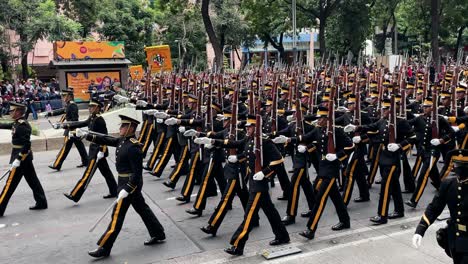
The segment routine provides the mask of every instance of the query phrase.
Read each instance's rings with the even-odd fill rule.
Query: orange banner
[[[144,78],[145,73],[142,65],[133,65],[135,66],[130,66],[129,69],[130,75],[133,80],[140,80]]]
[[[120,82],[120,71],[104,71],[102,72],[68,72],[66,75],[66,79],[67,87],[73,87],[75,100],[76,102],[85,101],[89,101],[90,97],[90,93],[88,93],[89,90],[94,88],[98,90],[103,90],[106,86],[110,86],[116,82]]]
[[[172,71],[172,66],[170,48],[168,45],[159,45],[161,46],[157,46],[145,47],[145,50],[148,64],[152,72],[168,71]]]
[[[123,41],[109,41],[111,42],[103,41],[104,42],[96,41],[83,42],[81,41],[55,41],[54,44],[54,59],[57,60],[72,59],[70,60],[81,59],[106,59],[121,58],[125,58],[125,50]]]

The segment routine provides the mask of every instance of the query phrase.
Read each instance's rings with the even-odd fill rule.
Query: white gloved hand
[[[147,102],[143,100],[138,100],[136,103],[136,105],[142,107],[146,107],[148,103],[149,102]]]
[[[99,160],[103,158],[104,158],[105,154],[104,152],[100,151],[99,151],[97,155],[97,160]]]
[[[337,159],[337,155],[335,154],[328,153],[325,158],[327,159],[325,160],[331,161],[331,162],[336,160]]]
[[[164,123],[167,125],[171,126],[172,125],[176,125],[178,123],[178,119],[176,118],[170,117],[172,118],[167,119]]]
[[[149,115],[153,115],[158,111],[154,109],[149,109],[151,110],[144,110],[143,113]]]
[[[437,146],[441,144],[441,143],[440,139],[433,139],[429,142],[434,146]]]
[[[164,120],[160,118],[158,118],[157,117],[156,122],[161,124],[164,123]]]
[[[214,146],[210,143],[211,144],[206,144],[205,147],[207,149],[212,149]]]
[[[344,132],[348,133],[353,132],[356,130],[356,126],[351,124],[349,124],[344,127]]]
[[[286,119],[289,123],[290,122],[294,120],[294,115],[290,115],[286,117]]]
[[[316,126],[318,122],[318,119],[313,121],[310,123],[314,126]]]
[[[413,114],[415,118],[419,117],[421,115],[419,114]]]
[[[420,247],[421,245],[422,240],[422,236],[418,234],[414,234],[412,240],[413,247],[417,248],[416,249]]]
[[[196,138],[194,141],[195,144],[205,145],[207,144],[211,144],[212,141],[213,140],[207,137],[199,137],[201,138]]]
[[[77,137],[84,137],[88,135],[88,132],[83,130],[79,128],[78,127],[75,131],[76,138]]]
[[[201,111],[202,113],[206,113],[207,111],[207,106],[201,106]]]
[[[15,159],[11,164],[11,169],[19,167],[21,162],[19,159]]]
[[[180,126],[178,129],[178,130],[180,133],[184,133],[186,130],[187,129],[183,126]]]
[[[190,129],[184,132],[184,136],[189,137],[197,136],[198,132],[197,131],[193,129]]]
[[[283,144],[287,142],[288,141],[288,137],[284,136],[285,135],[281,135],[271,140],[273,141],[273,142],[277,144]]]
[[[129,193],[125,190],[124,189],[120,191],[118,195],[118,200],[121,200],[127,197],[128,197]]]
[[[157,118],[165,119],[169,117],[169,115],[167,113],[163,112],[157,112],[153,115]]]
[[[400,147],[399,144],[393,143],[391,143],[387,145],[387,147],[388,151],[393,152],[397,151]]]
[[[303,145],[298,145],[297,149],[299,153],[305,153],[307,149],[307,147]]]
[[[120,104],[125,104],[130,102],[130,99],[126,97],[124,97],[122,96],[121,98],[117,99],[117,102]]]
[[[457,126],[453,126],[451,127],[454,132],[456,132],[460,131],[460,128]]]
[[[55,123],[51,126],[55,129],[60,129],[62,126],[63,125],[59,123]]]
[[[468,114],[468,106],[466,106],[463,111],[467,114]]]
[[[99,98],[104,98],[105,96],[105,94],[101,94],[100,93]]]
[[[228,162],[233,163],[237,163],[238,161],[238,159],[236,155],[229,155],[228,158]]]
[[[361,142],[361,136],[354,136],[352,139],[353,143],[357,144]]]
[[[448,120],[449,117],[444,115],[438,115],[441,117],[445,119],[446,120]]]
[[[256,181],[260,181],[263,180],[265,176],[263,172],[261,171],[259,172],[258,172],[253,175],[253,179]]]

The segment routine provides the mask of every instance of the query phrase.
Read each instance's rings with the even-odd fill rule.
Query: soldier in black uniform
[[[10,102],[10,115],[14,122],[12,123],[0,123],[0,129],[12,129],[12,144],[13,146],[10,159],[10,164],[9,174],[4,187],[0,195],[0,217],[3,216],[10,199],[23,176],[32,190],[37,205],[30,207],[30,210],[47,209],[47,202],[44,191],[36,174],[34,166],[32,162],[33,158],[33,154],[31,148],[31,143],[30,139],[31,133],[31,127],[28,122],[23,118],[26,111],[26,106],[15,102]]]
[[[447,205],[450,212],[450,218],[447,222],[449,226],[444,230],[447,235],[443,241],[438,241],[440,245],[444,247],[445,251],[453,260],[454,264],[464,264],[468,263],[468,232],[467,232],[468,218],[468,150],[453,150],[448,154],[452,159],[455,165],[455,172],[458,177],[449,177],[441,182],[440,189],[426,209],[416,229],[413,239],[413,244],[417,249],[421,244],[422,238],[429,227],[437,218]]]
[[[64,133],[65,141],[56,159],[52,165],[49,165],[49,168],[59,171],[71,148],[74,143],[80,155],[82,162],[82,164],[76,167],[83,167],[87,166],[88,158],[86,150],[84,145],[81,139],[74,137],[70,137],[70,129],[65,129]],[[70,89],[62,91],[63,99],[66,103],[66,107],[52,112],[48,113],[48,115],[58,115],[63,114],[61,119],[59,123],[62,123],[66,121],[70,122],[73,121],[78,121],[79,117],[78,112],[78,107],[73,100],[73,90]]]
[[[150,245],[158,243],[165,239],[164,229],[148,205],[147,205],[141,192],[143,184],[142,175],[142,164],[143,158],[141,146],[135,136],[135,132],[138,125],[139,121],[124,115],[118,115],[121,119],[120,134],[119,138],[90,133],[77,129],[75,134],[80,137],[86,137],[87,140],[99,145],[106,145],[116,147],[116,167],[118,174],[118,186],[119,194],[112,213],[112,219],[106,231],[97,243],[100,246],[95,250],[88,252],[91,257],[100,258],[109,256],[113,245],[121,229],[128,209],[131,205],[140,216],[145,224],[150,234],[151,238],[143,243],[146,245]]]
[[[108,155],[108,146],[91,143],[89,147],[89,158],[88,165],[82,177],[78,182],[70,193],[64,193],[64,196],[75,202],[79,201],[84,193],[96,170],[98,168],[105,179],[110,193],[102,197],[106,199],[117,197],[117,184],[113,174],[109,167],[106,158]],[[83,121],[67,122],[59,125],[60,127],[68,129],[73,129],[85,127],[87,126],[89,130],[102,134],[108,134],[106,123],[104,119],[100,114],[103,104],[99,101],[95,99],[92,99],[88,106],[90,115],[87,119]]]

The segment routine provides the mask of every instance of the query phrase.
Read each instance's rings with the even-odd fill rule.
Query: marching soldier
[[[135,132],[138,125],[139,121],[124,115],[118,115],[121,119],[120,134],[119,138],[84,131],[77,129],[75,134],[79,137],[86,137],[86,139],[96,144],[116,147],[116,167],[118,174],[118,188],[119,194],[112,213],[112,219],[106,231],[98,241],[98,248],[92,251],[88,252],[91,257],[100,258],[109,256],[114,243],[121,229],[128,209],[131,205],[140,216],[145,224],[150,234],[151,238],[143,243],[146,245],[151,245],[159,243],[165,239],[164,229],[150,208],[146,203],[141,191],[143,186],[142,173],[142,166],[143,158],[141,146],[135,136]]]
[[[31,143],[30,139],[31,133],[31,127],[28,122],[23,118],[26,111],[26,106],[15,102],[10,102],[10,115],[14,122],[12,123],[0,123],[0,129],[12,129],[12,144],[13,146],[10,158],[10,167],[6,184],[0,195],[0,217],[3,216],[10,199],[23,176],[32,190],[36,204],[28,209],[32,210],[47,209],[47,202],[45,194],[40,182],[36,174],[34,166],[32,162],[33,158],[33,154],[31,148]]]

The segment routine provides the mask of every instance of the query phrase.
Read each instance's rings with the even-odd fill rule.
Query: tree
[[[98,17],[99,12],[106,12],[98,9],[99,1],[93,0],[55,0],[58,11],[63,11],[64,15],[78,22],[82,25],[82,29],[80,34],[83,39],[89,36],[89,35],[95,28]]]
[[[440,67],[439,43],[439,30],[440,14],[439,16],[440,8],[440,0],[431,0],[431,41],[432,57],[435,62],[435,65],[436,71],[439,71]]]

